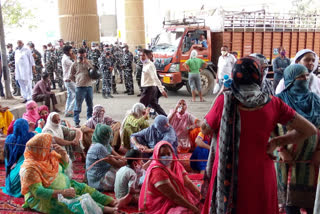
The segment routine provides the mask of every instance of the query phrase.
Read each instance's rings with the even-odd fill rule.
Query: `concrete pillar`
[[[74,41],[77,46],[81,46],[82,40],[87,40],[88,46],[93,41],[98,42],[100,41],[99,24],[99,18],[97,12],[97,4],[96,0],[58,0],[58,9],[60,29],[60,37],[66,41]]]
[[[125,41],[128,45],[131,51],[135,50],[135,47],[139,45],[143,47],[144,49],[145,45],[145,35],[144,14],[144,1],[142,0],[126,0],[124,1],[125,7],[125,27],[126,41]]]

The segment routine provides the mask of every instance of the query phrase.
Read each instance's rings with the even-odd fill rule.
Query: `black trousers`
[[[142,87],[142,91],[140,101],[140,103],[144,104],[147,108],[148,106],[152,108],[160,115],[162,115],[167,116],[167,115],[163,109],[161,107],[158,102],[159,98],[162,96],[160,91],[159,90],[156,86],[151,86],[147,87]]]
[[[40,102],[45,101],[45,105],[50,109],[50,98],[52,101],[53,106],[57,104],[57,100],[55,94],[38,94],[40,95],[33,96],[32,99],[36,102]]]

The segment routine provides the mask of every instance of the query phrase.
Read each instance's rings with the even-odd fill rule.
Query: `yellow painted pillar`
[[[97,13],[97,4],[96,0],[58,0],[58,9],[60,30],[60,34],[61,38],[65,41],[74,41],[77,46],[79,46],[82,44],[82,40],[87,40],[87,43],[89,46],[92,41],[96,42],[100,42],[99,23],[99,17]]]
[[[125,41],[128,45],[131,51],[135,50],[135,47],[139,45],[143,47],[144,49],[145,45],[145,35],[144,14],[144,1],[142,0],[124,0],[125,8]]]

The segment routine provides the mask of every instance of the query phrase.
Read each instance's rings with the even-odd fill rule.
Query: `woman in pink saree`
[[[174,153],[171,144],[165,141],[158,142],[154,148],[153,157],[155,159],[148,168],[144,182],[141,189],[139,201],[139,211],[144,212],[147,214],[194,213],[200,213],[199,208],[199,201],[201,197],[199,189],[193,184],[187,175],[187,173],[181,163],[177,161],[173,161],[177,159]]]

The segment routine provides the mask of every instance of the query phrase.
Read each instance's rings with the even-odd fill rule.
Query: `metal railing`
[[[264,10],[253,11],[249,12],[241,11],[226,11],[222,9],[211,9],[207,10],[202,10],[184,11],[183,14],[184,17],[191,17],[205,19],[211,16],[219,14],[223,21],[222,25],[225,30],[229,30],[254,31],[320,31],[320,14],[302,15],[291,13],[284,14],[268,13]]]

